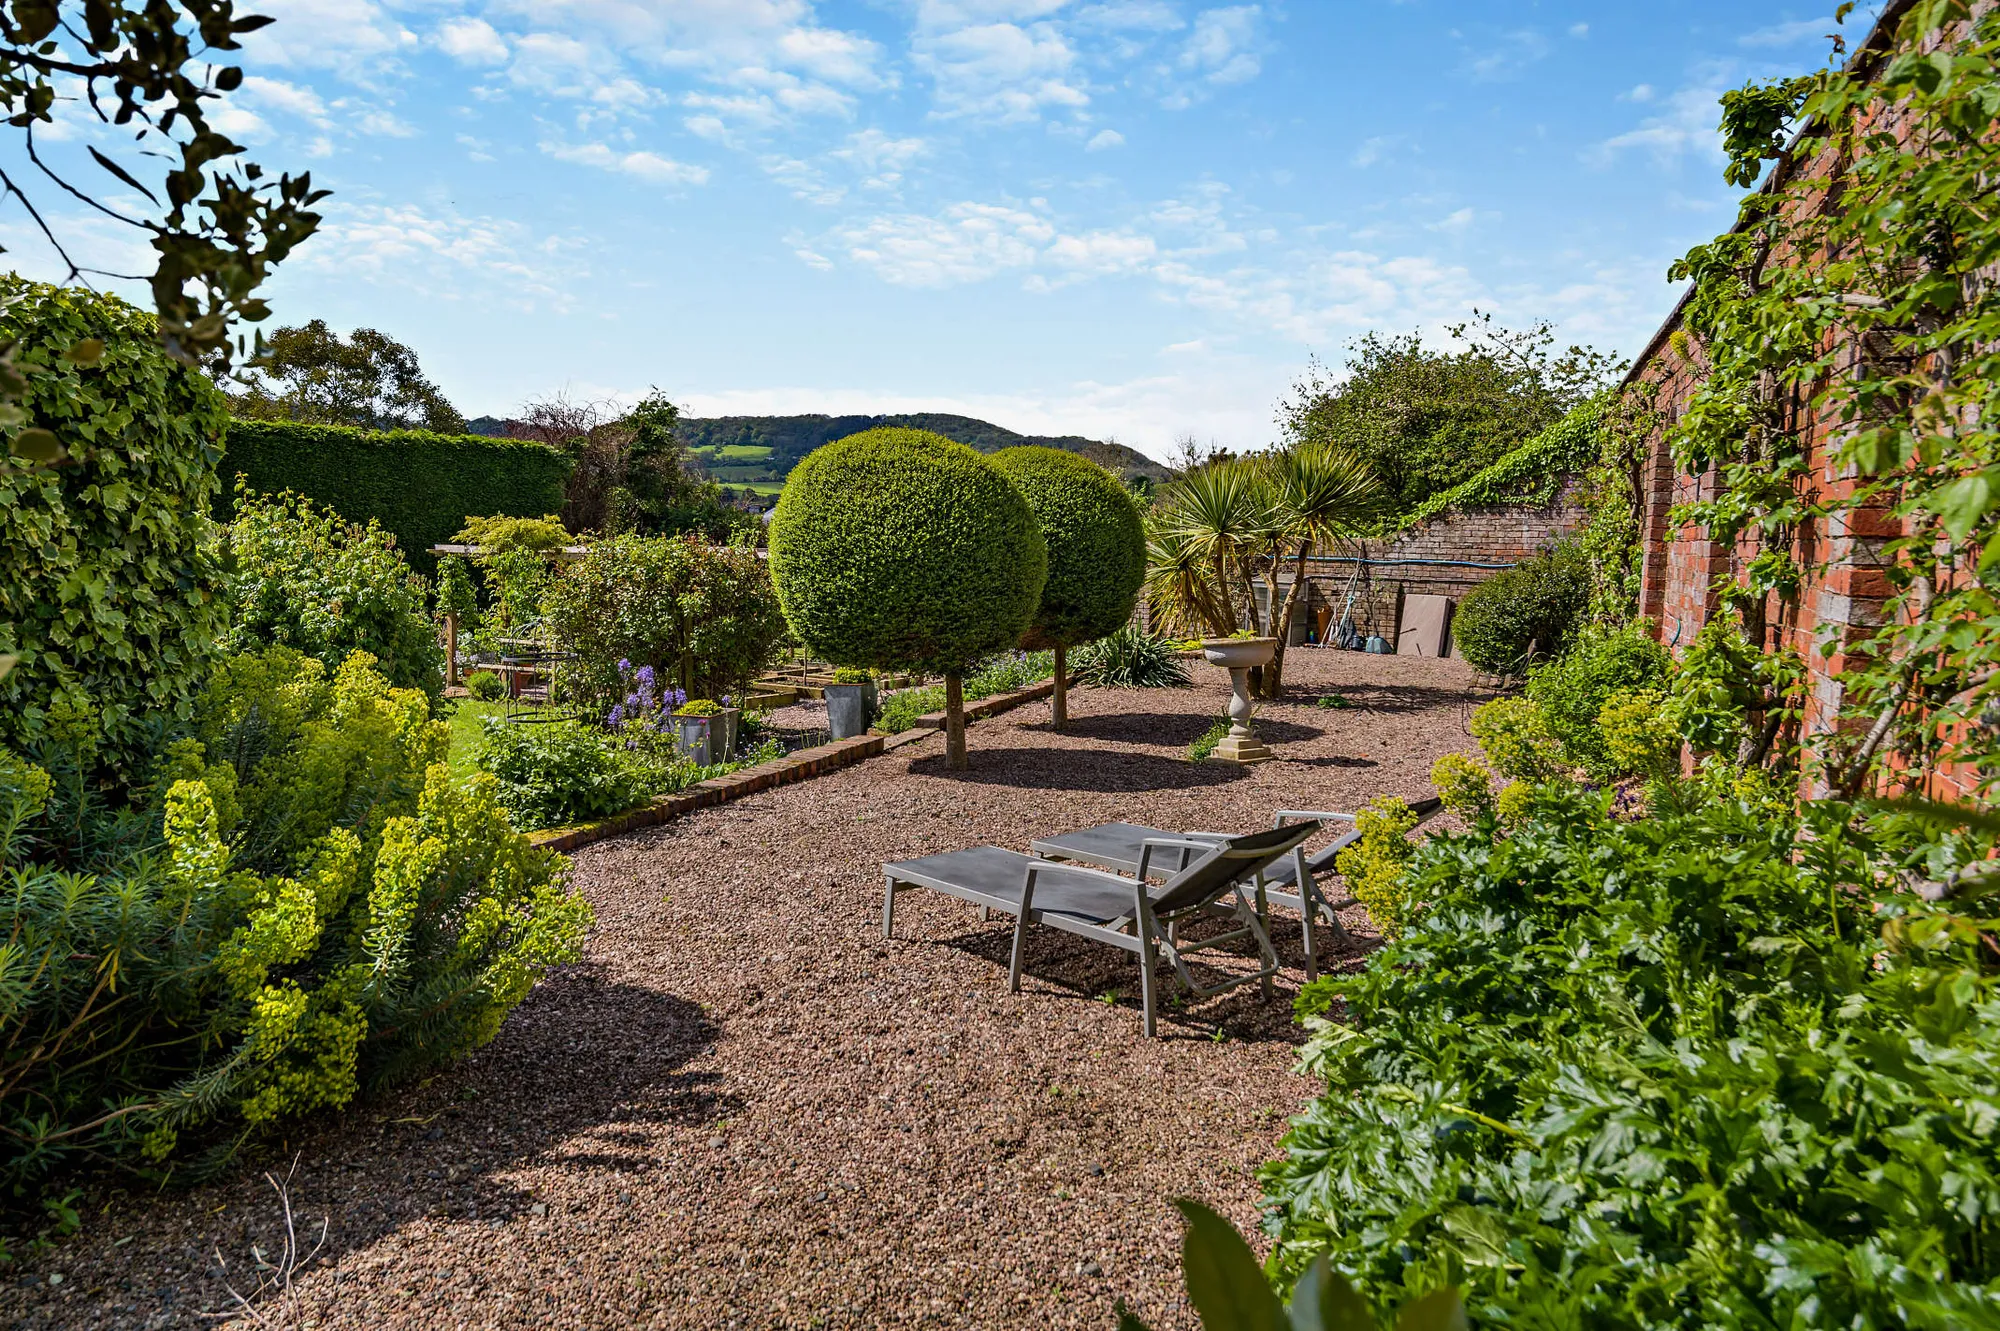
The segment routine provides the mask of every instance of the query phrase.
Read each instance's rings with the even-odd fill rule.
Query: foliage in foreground
[[[63,1166],[90,1162],[156,1174],[172,1172],[186,1142],[200,1173],[249,1135],[456,1057],[487,1042],[544,971],[577,956],[591,911],[564,887],[563,860],[533,848],[510,826],[489,777],[455,782],[444,762],[447,736],[418,691],[393,688],[359,652],[330,674],[319,662],[283,648],[229,659],[201,698],[193,730],[163,755],[150,797],[130,808],[107,804],[87,775],[97,763],[89,718],[69,718],[27,757],[0,762],[0,861],[7,871],[13,934],[0,956],[0,1023],[19,1035],[0,1055],[0,1130],[7,1142],[0,1184],[18,1200]]]
[[[1369,1303],[1323,1258],[1315,1259],[1300,1277],[1288,1303],[1282,1303],[1271,1290],[1248,1244],[1226,1220],[1198,1202],[1182,1199],[1176,1202],[1188,1226],[1183,1243],[1183,1272],[1188,1298],[1201,1318],[1204,1331],[1380,1331]],[[1395,1324],[1395,1331],[1467,1331],[1463,1308],[1454,1290],[1442,1290],[1406,1306]],[[1144,1324],[1121,1307],[1118,1331],[1148,1331]]]
[[[371,520],[364,526],[349,523],[297,494],[258,496],[239,483],[233,520],[228,529],[229,570],[226,585],[232,620],[223,645],[232,651],[255,651],[270,646],[291,647],[335,670],[355,651],[367,652],[394,687],[418,689],[435,703],[443,688],[443,655],[426,604],[425,581],[408,567],[390,534]]]
[[[982,663],[965,677],[963,695],[966,701],[975,701],[1027,688],[1052,676],[1054,668],[1052,651],[1005,653]],[[939,685],[901,690],[883,697],[874,730],[892,734],[910,730],[920,717],[945,710],[945,689]]]
[[[1608,814],[1612,797],[1547,787],[1504,837],[1492,822],[1421,848],[1410,875],[1429,908],[1357,978],[1318,986],[1305,1006],[1345,1002],[1343,1023],[1311,1018],[1304,1065],[1327,1079],[1328,1093],[1292,1126],[1284,1158],[1265,1170],[1283,1271],[1323,1253],[1373,1295],[1400,1300],[1449,1283],[1463,1288],[1474,1323],[1587,1326],[1936,1326],[1994,1323],[2000,1266],[1989,1219],[2000,1196],[2000,1142],[1994,1134],[2000,1005],[1980,953],[1984,920],[1881,889],[1901,861],[1892,843],[1859,830],[1838,806],[1809,807],[1802,823],[1774,803],[1719,795],[1683,815],[1623,823]],[[1938,845],[1935,858],[1977,857],[1976,847]]]
[[[158,725],[186,722],[225,625],[223,600],[212,590],[219,575],[218,544],[209,513],[216,487],[214,465],[225,417],[221,396],[202,375],[175,361],[159,343],[154,318],[113,297],[29,282],[0,274],[0,341],[15,341],[29,424],[55,432],[69,450],[69,465],[39,468],[0,465],[0,654],[20,657],[0,687],[0,746],[35,742],[45,735],[52,709],[66,705],[90,715],[104,742],[95,750],[108,767],[129,773],[158,739]],[[69,351],[89,340],[103,348],[89,365],[70,359]]]

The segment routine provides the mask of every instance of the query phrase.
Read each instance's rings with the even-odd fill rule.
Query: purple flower
[[[631,664],[630,659],[621,659],[618,663],[618,669],[622,673],[631,669]]]
[[[613,728],[617,728],[622,725],[626,714],[624,705],[620,704],[613,707],[607,717],[607,724]]]

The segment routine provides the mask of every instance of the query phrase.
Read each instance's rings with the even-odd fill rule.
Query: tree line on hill
[[[769,505],[767,497],[728,482],[782,482],[797,462],[828,442],[877,428],[920,429],[987,451],[1038,444],[1078,454],[1108,469],[1144,496],[1159,482],[1232,454],[1184,435],[1165,463],[1121,443],[1070,436],[1023,435],[986,421],[954,414],[742,416],[688,419],[657,389],[631,410],[557,395],[529,402],[516,417],[466,419],[423,372],[414,350],[377,330],[361,328],[344,338],[321,320],[277,330],[230,394],[231,411],[239,417],[529,439],[557,448],[574,463],[562,520],[572,530],[704,530],[719,539],[749,526],[747,515]],[[1408,511],[1483,470],[1616,382],[1624,362],[1581,344],[1559,350],[1546,320],[1515,331],[1476,311],[1474,320],[1450,327],[1448,346],[1429,346],[1420,334],[1362,336],[1337,371],[1315,359],[1279,408],[1275,425],[1287,446],[1331,440],[1358,454],[1375,471],[1400,511]]]

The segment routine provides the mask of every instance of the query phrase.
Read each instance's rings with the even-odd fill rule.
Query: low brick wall
[[[633,811],[593,823],[529,834],[531,842],[554,851],[568,851],[644,828],[655,826],[687,813],[739,799],[758,792],[814,778],[927,739],[944,729],[943,713],[920,717],[914,729],[892,736],[871,734],[802,750],[781,759],[699,783]],[[1050,696],[1053,692],[1053,680],[1018,692],[990,697],[966,706],[968,724]]]

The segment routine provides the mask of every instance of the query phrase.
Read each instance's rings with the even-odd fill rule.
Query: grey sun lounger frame
[[[1209,997],[1254,981],[1267,999],[1280,964],[1264,926],[1263,902],[1253,899],[1262,870],[1292,852],[1318,831],[1317,821],[1307,821],[1247,835],[1199,841],[1168,835],[1150,838],[1140,848],[1134,878],[1060,863],[998,847],[979,847],[884,865],[883,936],[893,938],[895,894],[909,887],[921,887],[979,906],[982,920],[991,909],[1015,916],[1008,989],[1018,993],[1029,925],[1043,924],[1138,954],[1144,1033],[1157,1035],[1156,958],[1164,952],[1181,981],[1198,997]],[[1255,943],[1263,963],[1258,971],[1204,987],[1187,968],[1186,954],[1247,938]],[[1192,943],[1179,941],[1178,924],[1201,913],[1233,917],[1239,928]],[[1179,852],[1180,866],[1157,887],[1149,882],[1153,858]]]
[[[1169,873],[1183,868],[1192,848],[1229,840],[1238,834],[1211,832],[1174,832],[1130,823],[1114,822],[1034,841],[1029,848],[1034,855],[1048,860],[1098,866],[1122,873],[1139,874],[1143,847],[1164,838],[1182,840],[1186,848],[1152,856],[1147,865]],[[1326,846],[1309,854],[1301,844],[1259,874],[1259,900],[1301,913],[1307,980],[1318,979],[1317,949],[1319,924],[1330,924],[1338,941],[1352,939],[1319,884],[1319,878],[1334,872],[1337,855],[1359,838],[1359,828],[1350,826]],[[1356,823],[1356,814],[1335,811],[1281,810],[1274,815],[1273,829],[1303,820]],[[1432,797],[1409,804],[1422,823],[1442,808],[1441,800]]]

